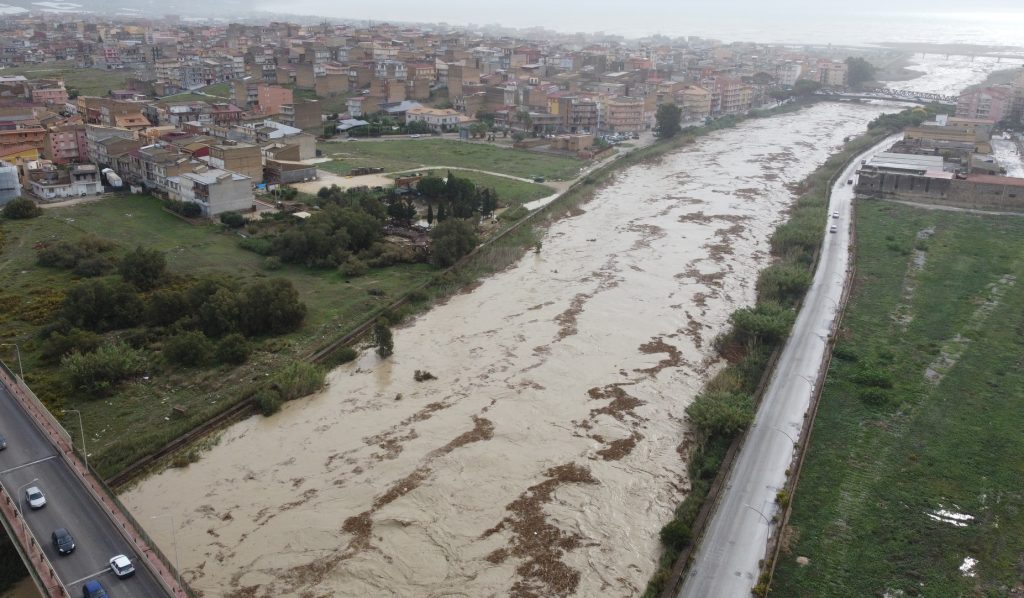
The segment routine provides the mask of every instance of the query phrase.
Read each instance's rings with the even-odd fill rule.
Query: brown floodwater
[[[686,405],[719,366],[711,343],[734,309],[753,303],[757,273],[769,263],[768,240],[794,198],[790,189],[886,107],[826,104],[716,132],[654,163],[628,168],[581,209],[555,223],[544,235],[543,246],[469,292],[454,297],[394,332],[395,355],[383,362],[371,351],[332,372],[324,392],[289,404],[272,418],[255,417],[229,427],[198,463],[153,475],[122,496],[140,521],[154,515],[172,514],[181,569],[191,586],[209,596],[307,595],[312,596],[632,596],[641,593],[661,554],[657,534],[688,490]],[[161,518],[148,529],[169,556],[174,551],[169,518]],[[430,371],[437,379],[416,382],[415,370]]]

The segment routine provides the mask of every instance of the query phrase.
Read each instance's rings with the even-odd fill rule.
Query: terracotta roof
[[[966,176],[968,181],[981,184],[1002,185],[1021,187],[1024,187],[1024,178],[1009,177],[996,175],[974,174]]]

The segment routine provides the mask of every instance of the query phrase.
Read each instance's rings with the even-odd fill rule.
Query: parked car
[[[66,528],[58,528],[52,532],[52,541],[59,554],[65,555],[74,551],[75,545],[73,538]]]
[[[109,563],[111,569],[117,577],[122,579],[132,576],[135,572],[134,565],[128,557],[124,555],[118,555],[110,559]]]
[[[7,448],[7,443],[5,439],[1,434],[0,437],[0,450],[3,450]]]
[[[102,585],[98,581],[90,580],[83,585],[83,594],[84,598],[108,598],[108,595]]]
[[[834,224],[829,227],[829,232],[831,233],[835,233],[839,230],[838,229],[837,225]]]
[[[853,183],[853,179],[851,178],[852,179],[848,179],[847,182],[848,185],[852,185]]]
[[[36,509],[44,507],[46,504],[46,498],[38,487],[32,486],[26,490],[26,500],[32,509]]]
[[[832,218],[834,219],[838,219],[839,217],[839,213],[838,211],[834,211],[833,213],[832,211]]]
[[[420,134],[412,134],[408,136],[411,138],[416,139],[420,138]]]
[[[532,178],[535,183],[544,183],[546,179],[542,176],[536,176]]]

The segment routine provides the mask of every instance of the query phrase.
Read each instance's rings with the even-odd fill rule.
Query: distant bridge
[[[879,99],[924,104],[935,103],[947,105],[956,105],[958,96],[908,90],[881,88],[875,88],[857,92],[838,92],[820,91],[817,95],[828,97],[834,97],[842,99]]]

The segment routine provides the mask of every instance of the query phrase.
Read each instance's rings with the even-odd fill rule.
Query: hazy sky
[[[514,3],[489,2],[480,0],[390,0],[386,2],[341,3],[335,0],[256,0],[255,5],[268,10],[381,21],[446,22],[457,25],[498,23],[514,27],[541,26],[561,31],[602,31],[630,36],[658,33],[669,35],[704,35],[758,41],[788,41],[803,33],[811,37],[846,36],[839,43],[858,41],[898,41],[922,36],[922,31],[901,32],[896,20],[926,19],[933,30],[937,21],[942,30],[970,30],[969,37],[981,41],[990,36],[988,43],[1024,43],[1024,18],[1024,0],[857,0],[845,3],[828,0],[519,0]]]

